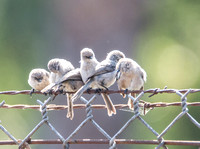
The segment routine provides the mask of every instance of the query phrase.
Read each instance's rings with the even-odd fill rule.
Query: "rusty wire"
[[[157,108],[175,106],[181,106],[181,102],[174,102],[170,103],[162,102],[151,103],[148,102],[144,103],[139,103],[139,107],[148,108],[152,108],[156,107]],[[19,104],[13,105],[5,104],[0,108],[9,109],[29,109],[40,110],[40,106],[38,105],[29,105]],[[62,105],[50,104],[48,105],[47,106],[47,110],[51,111],[54,110],[66,110],[68,107],[66,105]],[[128,108],[128,105],[126,104],[116,104],[114,105],[116,109],[121,109]],[[96,109],[106,109],[106,107],[105,105],[95,104],[97,105],[92,105],[91,108]],[[85,104],[74,104],[73,107],[75,109],[82,109],[86,108]],[[187,105],[190,106],[200,106],[200,102],[188,102]]]
[[[116,143],[119,144],[142,144],[153,145],[157,145],[159,144],[158,140],[143,140],[125,139],[115,139]],[[69,139],[69,144],[108,144],[109,142],[109,140],[107,139],[71,139],[70,141]],[[193,146],[200,146],[200,141],[182,140],[165,140],[165,144],[168,145],[176,145]],[[63,144],[61,143],[63,142],[58,139],[31,139],[27,141],[29,142],[27,143],[32,144]],[[0,141],[0,145],[16,145],[16,143],[14,141],[10,140],[2,140],[4,141]],[[19,143],[22,140],[18,140]]]
[[[179,89],[181,90],[173,89],[165,89],[167,88],[161,89],[158,88],[154,89],[142,90],[126,91],[126,92],[127,94],[132,93],[142,93],[140,92],[149,93],[153,93],[149,96],[151,97],[152,95],[166,93],[176,93],[176,91],[179,91],[181,93],[186,93],[189,89]],[[9,95],[25,94],[28,95],[31,93],[31,90],[26,90],[18,91],[15,90],[11,91],[1,91],[0,94]],[[98,91],[98,93],[115,94],[124,93],[125,91],[126,90],[100,90],[102,91]],[[83,93],[87,94],[95,94],[96,92],[96,90],[89,90]],[[200,92],[200,89],[190,89],[191,90],[190,93],[193,93]],[[34,94],[42,94],[46,95],[45,94],[38,91],[35,91]],[[75,93],[73,92],[65,92],[68,93]],[[55,93],[54,91],[53,94]]]
[[[63,144],[63,149],[69,149],[69,144],[109,144],[109,149],[115,149],[118,144],[148,144],[157,145],[156,149],[162,148],[167,149],[167,145],[181,145],[196,146],[200,146],[200,141],[176,140],[165,140],[164,137],[170,128],[181,118],[185,115],[189,117],[190,121],[200,128],[200,123],[195,120],[189,113],[188,106],[200,106],[200,102],[187,102],[187,94],[193,93],[200,92],[200,89],[184,89],[180,90],[174,89],[166,89],[168,88],[161,89],[155,88],[157,89],[150,89],[143,91],[139,90],[135,91],[131,91],[125,92],[128,94],[132,92],[140,94],[135,98],[129,95],[127,96],[132,99],[134,104],[133,116],[124,124],[114,136],[111,136],[101,128],[98,124],[93,118],[92,109],[106,109],[105,105],[95,105],[91,103],[96,99],[96,94],[88,100],[82,97],[79,99],[85,104],[75,104],[73,109],[81,109],[81,108],[86,110],[86,117],[76,129],[66,138],[63,137],[49,121],[48,115],[47,111],[54,110],[63,110],[68,107],[65,105],[61,105],[49,104],[55,97],[58,93],[52,93],[55,94],[43,102],[37,99],[38,105],[7,105],[3,100],[0,104],[0,108],[9,109],[32,109],[39,110],[42,115],[42,119],[23,140],[18,140],[13,136],[2,126],[0,120],[0,129],[12,140],[0,140],[0,145],[18,145],[20,149],[31,148],[29,144]],[[139,108],[144,107],[142,108],[166,107],[170,106],[179,106],[183,109],[166,128],[160,133],[156,132],[140,115]],[[137,119],[154,134],[157,140],[144,140],[122,139],[116,139],[135,119]],[[78,132],[86,123],[92,123],[107,139],[73,139],[73,136],[77,134]],[[181,97],[180,102],[166,103],[160,102],[156,103],[144,102],[139,102],[145,93],[150,93],[149,98],[157,94],[166,93],[174,93]],[[31,136],[43,125],[47,126],[60,138],[57,140],[45,140],[43,139],[39,140],[37,139],[31,140]],[[6,91],[0,92],[0,94],[9,95],[26,94],[30,94],[30,90],[25,90],[21,91]],[[100,91],[109,94],[115,94],[124,93],[124,90],[119,91],[107,90],[105,91]],[[118,104],[114,106],[118,109],[122,109],[129,107],[125,104]],[[88,93],[93,94],[97,93],[93,89]],[[35,92],[35,94],[43,94],[39,92]]]

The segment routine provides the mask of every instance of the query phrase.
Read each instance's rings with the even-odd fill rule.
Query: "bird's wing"
[[[97,76],[103,74],[115,71],[116,66],[114,62],[110,61],[103,61],[98,65],[97,66],[95,70],[95,72],[93,76]]]
[[[80,69],[76,69],[74,70],[73,70],[64,75],[57,83],[58,84],[62,83],[66,81],[82,81],[81,74],[80,73]]]

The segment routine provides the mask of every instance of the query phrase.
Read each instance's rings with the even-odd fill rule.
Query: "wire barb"
[[[176,93],[177,90],[176,89],[168,89],[165,87],[164,89],[160,89],[156,88],[157,89],[140,90],[135,90],[131,91],[129,90],[128,89],[127,94],[131,93],[135,93],[138,94],[142,92],[147,93],[155,93],[156,91],[156,94],[169,93]],[[0,94],[5,95],[14,95],[21,94],[30,95],[30,91],[32,90],[23,90],[21,91],[1,91]],[[124,93],[124,90],[103,90],[99,91],[99,93],[114,94]],[[190,89],[191,90],[190,93],[193,93],[200,92],[200,89]],[[186,93],[189,89],[181,89],[183,90],[178,90],[181,93]],[[96,94],[96,90],[90,90],[89,94]],[[32,94],[41,94],[45,95],[45,94],[38,91],[36,91]],[[76,93],[74,92],[64,92],[63,94],[69,93],[70,94]],[[53,95],[57,95],[59,93],[55,92],[52,92]],[[84,94],[88,94],[87,90],[86,92],[85,90]]]
[[[40,111],[41,115],[41,120],[27,135],[23,140],[18,140],[7,130],[3,126],[0,120],[0,130],[8,136],[12,140],[4,141],[0,141],[0,145],[14,144],[19,146],[19,149],[31,149],[30,144],[62,144],[64,149],[69,149],[71,144],[109,144],[109,149],[115,149],[117,146],[117,144],[152,144],[156,145],[156,149],[162,148],[167,149],[167,145],[183,145],[200,146],[200,141],[185,141],[177,140],[173,141],[164,139],[165,135],[174,124],[185,115],[189,118],[190,121],[200,128],[200,124],[189,112],[188,106],[200,106],[200,102],[193,102],[191,103],[187,102],[187,96],[192,93],[200,92],[200,89],[187,89],[179,90],[173,89],[169,89],[168,90],[166,86],[164,89],[158,89],[160,88],[153,89],[133,91],[127,91],[128,98],[132,100],[134,109],[132,110],[133,114],[121,128],[112,136],[105,131],[94,119],[92,108],[95,109],[104,109],[107,107],[104,105],[96,105],[92,104],[96,97],[95,91],[91,90],[90,94],[94,93],[95,95],[88,100],[83,97],[78,98],[84,104],[74,104],[73,107],[75,109],[85,108],[86,116],[83,120],[70,135],[64,138],[49,121],[48,112],[50,110],[64,110],[68,107],[65,105],[55,105],[49,104],[56,98],[57,94],[53,94],[53,96],[47,98],[44,102],[37,100],[38,105],[7,105],[3,100],[0,104],[0,108],[13,109],[13,108],[20,109],[35,109]],[[181,110],[180,112],[161,133],[158,133],[148,122],[144,120],[140,114],[140,110],[141,108],[145,109],[159,107],[167,107],[169,106],[181,106]],[[134,120],[138,119],[156,138],[156,140],[144,140],[122,139],[117,139]],[[92,123],[98,131],[102,133],[105,139],[93,139],[74,140],[72,139],[79,131],[83,126],[88,123]],[[179,95],[180,102],[166,103],[157,103],[143,102],[139,102],[143,96],[148,93],[151,94],[149,97],[159,94],[166,93],[173,93]],[[58,138],[57,140],[32,140],[31,138],[39,129],[43,125],[48,126]],[[25,94],[29,94],[30,92],[28,89],[23,91],[8,91],[0,92],[0,94],[9,95]],[[101,90],[100,93],[112,94],[117,93],[123,93],[124,91]],[[128,104],[119,104],[114,106],[117,109],[124,109],[128,108]],[[128,93],[137,93],[138,95],[134,98]],[[40,92],[36,92],[33,94],[41,94]]]

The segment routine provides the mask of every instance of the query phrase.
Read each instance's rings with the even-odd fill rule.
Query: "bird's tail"
[[[112,116],[112,114],[116,114],[116,110],[110,98],[107,94],[103,93],[101,93],[102,97],[103,98],[106,105],[107,109],[108,116]]]
[[[134,108],[133,101],[130,97],[128,100],[128,103],[127,103],[130,109],[133,110]],[[136,97],[136,93],[131,93],[131,97],[132,95],[135,99]]]
[[[67,99],[68,111],[66,117],[71,119],[72,120],[74,116],[73,106],[72,99],[72,94],[66,94]]]

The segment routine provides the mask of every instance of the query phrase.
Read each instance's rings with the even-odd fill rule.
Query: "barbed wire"
[[[70,135],[66,138],[63,137],[49,121],[48,112],[46,111],[55,110],[64,110],[68,107],[65,105],[61,105],[49,104],[59,93],[54,93],[43,102],[39,100],[37,100],[38,105],[21,105],[23,104],[15,105],[7,105],[3,100],[0,104],[0,108],[9,109],[31,109],[40,110],[42,117],[42,119],[23,140],[16,139],[6,128],[2,126],[0,120],[0,129],[12,140],[0,140],[0,145],[12,145],[14,144],[19,146],[19,149],[25,149],[23,148],[31,149],[30,144],[63,144],[63,149],[69,149],[69,144],[109,144],[109,149],[113,149],[116,148],[117,144],[148,144],[157,145],[156,149],[163,148],[167,149],[167,145],[179,145],[200,146],[200,141],[174,140],[166,140],[163,138],[168,131],[182,116],[186,115],[190,120],[193,123],[200,129],[200,123],[195,120],[189,113],[188,106],[200,106],[200,102],[187,102],[187,98],[188,94],[200,92],[200,89],[184,89],[180,90],[174,89],[167,89],[166,86],[163,90],[158,88],[154,89],[132,91],[128,91],[120,90],[121,91],[108,90],[97,92],[100,93],[113,94],[126,93],[128,97],[132,99],[134,106],[134,110],[132,110],[133,115],[112,137],[102,128],[99,125],[93,118],[92,109],[106,109],[105,105],[95,105],[91,103],[96,99],[96,91],[92,90],[85,92],[87,94],[95,94],[93,97],[88,100],[83,97],[80,98],[80,101],[84,104],[74,104],[73,109],[85,109],[86,113],[86,117]],[[141,116],[140,110],[141,106],[144,109],[159,107],[168,107],[170,106],[180,106],[182,110],[166,128],[160,133],[156,132]],[[123,139],[116,139],[136,118],[156,136],[156,140],[145,140]],[[86,123],[92,123],[96,127],[98,131],[102,133],[106,139],[72,139]],[[181,97],[181,101],[179,102],[166,103],[162,102],[152,103],[141,100],[145,93],[150,93],[149,98],[157,94],[168,93],[174,93]],[[59,139],[55,140],[51,140],[37,139],[32,140],[31,137],[43,124],[49,127]],[[31,90],[23,90],[21,91],[6,91],[0,92],[1,95],[5,95],[30,94]],[[115,108],[124,110],[128,108],[127,104],[115,104]],[[132,97],[129,93],[137,93],[138,95],[136,98]],[[36,91],[35,94],[41,94],[43,93]]]
[[[154,145],[158,145],[159,143],[159,141],[157,140],[143,140],[125,139],[115,139],[116,143],[119,144],[139,144]],[[72,139],[67,143],[72,144],[109,144],[109,140],[107,139]],[[200,141],[182,140],[165,140],[165,144],[168,145],[176,145],[193,146],[200,146]],[[29,145],[30,144],[63,144],[61,140],[57,139],[31,139],[27,141]],[[2,140],[4,141],[0,141],[0,145],[15,145],[16,143],[14,141],[10,140]],[[19,142],[21,142],[21,140],[16,140]]]
[[[180,89],[181,90],[175,89],[167,89],[166,87],[163,89],[157,88],[153,89],[143,90],[132,90],[134,91],[127,90],[129,91],[125,90],[102,90],[98,91],[99,95],[100,93],[113,94],[125,93],[124,92],[127,94],[132,93],[136,93],[138,94],[142,92],[147,93],[151,93],[153,94],[149,96],[151,97],[151,96],[156,94],[169,93],[176,93],[177,91],[181,93],[185,93],[189,90],[190,90],[190,93],[193,93],[200,92],[200,89]],[[31,90],[26,90],[18,91],[15,90],[11,91],[1,91],[0,94],[9,95],[13,95],[22,94],[31,95],[29,94],[33,91]],[[87,90],[89,91],[85,91],[84,94],[95,94],[98,92],[95,90]],[[34,91],[33,95],[34,94],[40,94],[47,95],[44,93],[39,92],[41,91]],[[72,94],[76,92],[66,92],[63,94],[67,93],[71,93]],[[58,94],[58,92],[52,92],[52,94]]]
[[[168,103],[162,102],[152,103],[147,102],[143,103],[139,103],[139,107],[148,108],[154,108],[165,107],[176,106],[180,106],[183,104],[180,102],[176,102]],[[31,109],[40,110],[40,106],[38,105],[21,105],[23,104],[16,105],[2,104],[4,105],[0,107],[6,109]],[[48,105],[47,106],[47,110],[51,111],[54,110],[65,110],[69,107],[65,105],[60,105],[50,104]],[[114,105],[116,109],[124,109],[128,108],[128,105],[126,104],[116,104]],[[92,105],[91,108],[96,109],[106,109],[106,107],[105,105],[95,104],[97,105]],[[85,107],[85,105],[83,104],[74,104],[73,107],[73,109],[84,109]],[[200,106],[200,102],[195,102],[189,103],[188,101],[187,106]]]

